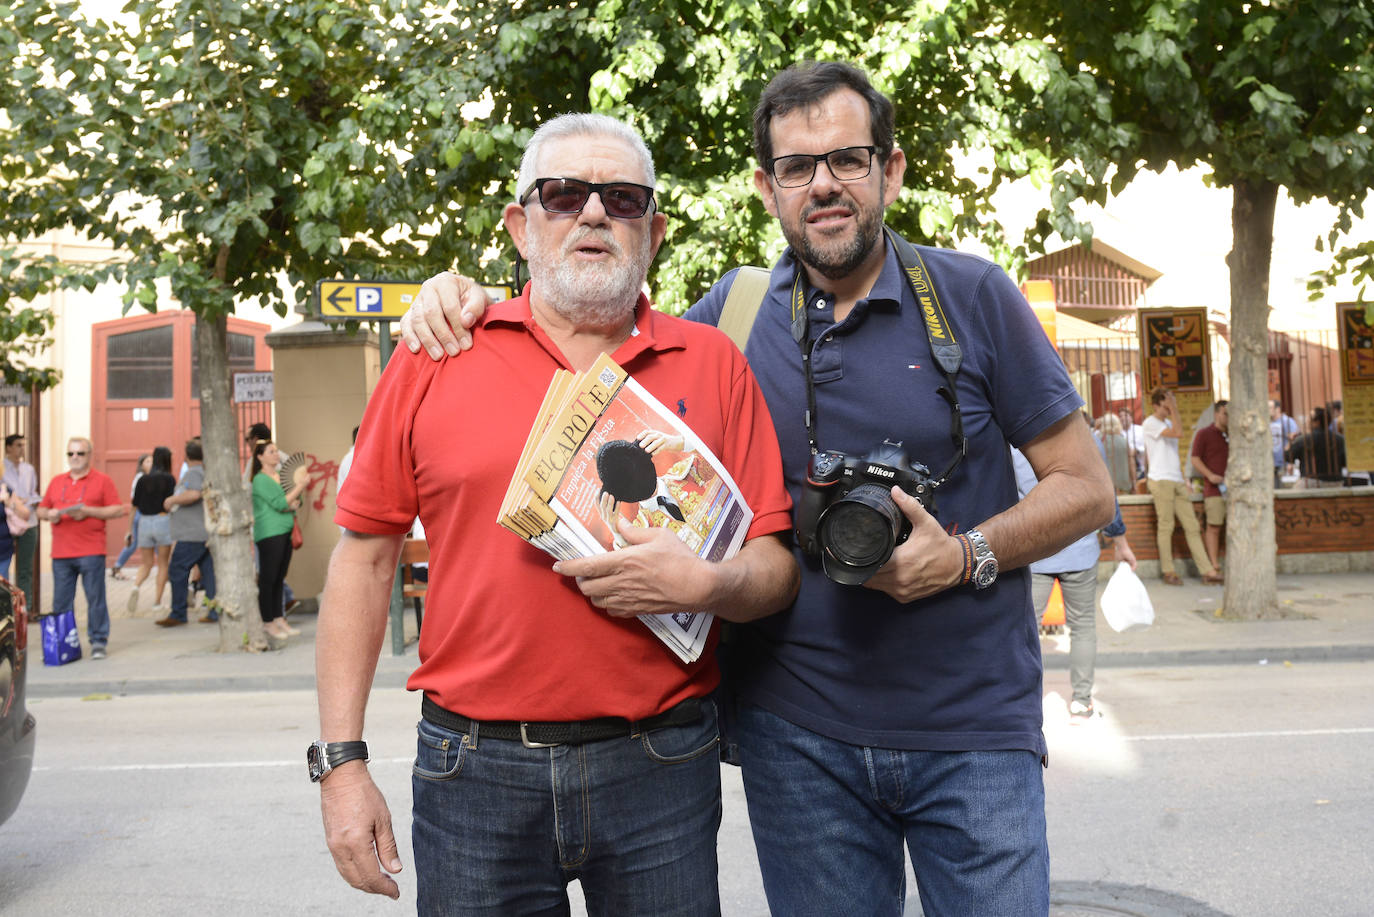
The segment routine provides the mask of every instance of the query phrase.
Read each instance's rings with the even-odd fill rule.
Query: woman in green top
[[[297,483],[287,492],[277,480],[281,456],[276,444],[267,440],[259,440],[255,445],[251,469],[254,518],[254,536],[259,559],[258,590],[259,611],[266,631],[282,639],[299,631],[289,626],[283,615],[283,590],[292,552],[291,536],[296,510],[301,507],[305,483]]]

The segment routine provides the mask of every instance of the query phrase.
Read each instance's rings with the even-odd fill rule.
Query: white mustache
[[[623,252],[613,235],[607,230],[584,226],[570,234],[563,246],[563,254],[571,254],[589,238],[605,247],[610,254],[618,257],[622,256]]]

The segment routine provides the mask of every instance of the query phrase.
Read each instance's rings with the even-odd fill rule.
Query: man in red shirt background
[[[106,520],[126,516],[128,509],[121,502],[112,480],[105,474],[91,467],[92,444],[88,438],[74,437],[68,440],[66,455],[69,471],[55,476],[50,482],[38,507],[39,519],[51,523],[51,549],[54,585],[52,611],[56,614],[73,608],[77,578],[80,577],[87,602],[87,629],[92,659],[105,659],[110,627],[105,591]]]
[[[1225,476],[1229,453],[1227,399],[1215,402],[1213,423],[1199,430],[1193,446],[1192,462],[1194,470],[1202,477],[1206,527],[1204,534],[1204,542],[1210,562],[1219,570],[1220,533],[1226,518]]]

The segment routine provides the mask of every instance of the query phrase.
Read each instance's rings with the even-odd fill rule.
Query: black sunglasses
[[[581,212],[593,192],[597,193],[607,214],[615,218],[630,219],[643,217],[654,203],[653,188],[642,185],[626,182],[595,183],[569,178],[538,178],[519,200],[522,207],[536,191],[544,211],[552,213],[569,214]]]
[[[84,451],[69,451],[65,454],[69,457],[85,456],[88,453]]]

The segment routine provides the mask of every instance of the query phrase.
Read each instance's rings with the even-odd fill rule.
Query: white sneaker
[[[1093,706],[1089,704],[1086,705],[1077,700],[1073,700],[1069,706],[1069,712],[1072,723],[1081,723],[1089,721],[1096,716]]]

